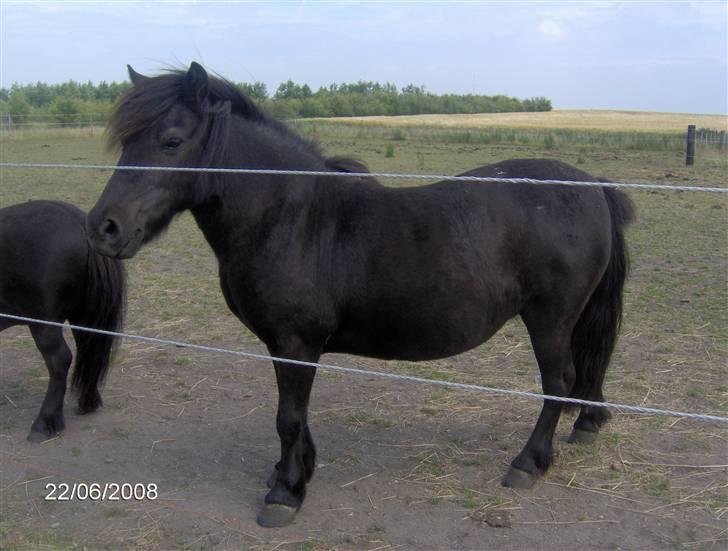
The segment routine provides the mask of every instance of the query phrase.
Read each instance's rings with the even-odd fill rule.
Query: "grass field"
[[[411,139],[421,142],[456,144],[515,145],[549,150],[568,149],[572,152],[587,152],[591,148],[637,151],[677,151],[685,147],[687,126],[693,124],[700,129],[725,130],[728,125],[728,118],[723,116],[619,111],[580,111],[557,110],[552,112],[479,114],[473,115],[433,115],[312,119],[301,119],[293,122],[301,131],[339,140],[391,139],[396,142]],[[713,143],[706,149],[716,149],[719,144]]]
[[[0,547],[32,549],[89,547],[314,549],[465,548],[644,548],[717,549],[725,546],[728,511],[725,429],[714,424],[618,413],[593,446],[567,446],[559,435],[555,464],[542,483],[529,493],[500,488],[498,480],[532,428],[540,404],[320,373],[314,393],[311,418],[322,465],[297,524],[281,532],[262,531],[253,524],[265,477],[275,457],[275,395],[270,366],[126,341],[104,394],[106,407],[87,419],[69,414],[65,436],[36,448],[22,441],[43,395],[45,373],[27,331],[17,328],[0,334],[0,394],[0,452],[2,456]],[[627,234],[633,268],[626,288],[624,325],[604,391],[611,401],[728,415],[728,196],[695,192],[631,191],[638,218]],[[401,121],[367,122],[366,127],[328,122],[300,124],[301,131],[318,139],[330,153],[362,158],[373,171],[452,174],[507,158],[554,157],[611,180],[728,187],[728,158],[714,149],[699,149],[696,165],[685,168],[682,144],[632,147],[622,140],[600,141],[603,131],[591,129],[585,112],[568,112],[572,124],[547,129],[533,121],[511,141],[452,140],[449,133],[468,132],[459,118],[444,121],[445,129],[412,128],[409,121],[394,135]],[[259,352],[263,348],[229,313],[219,292],[215,259],[187,213],[174,222],[168,233],[128,263],[130,286],[128,332]],[[344,356],[325,358],[327,362],[507,388],[541,391],[526,331],[514,320],[485,345],[455,358],[419,364],[374,361]],[[110,173],[102,171],[1,169],[0,207],[38,197],[68,200],[87,210],[94,204]],[[98,134],[48,132],[1,136],[1,161],[113,164]],[[40,479],[114,481],[130,474],[159,482],[165,499],[154,503],[81,505],[43,502]],[[650,115],[592,113],[591,126],[603,127],[605,117],[612,119],[614,133],[665,135],[674,131]],[[565,140],[543,141],[561,132],[593,137],[593,142],[570,146]],[[558,430],[567,434],[571,417]],[[416,185],[396,180],[386,185]]]
[[[688,125],[693,124],[700,127],[722,130],[728,129],[728,121],[725,116],[696,114],[598,110],[555,110],[548,112],[534,112],[401,116],[383,117],[379,116],[318,119],[320,122],[349,124],[354,123],[373,126],[382,126],[390,128],[407,127],[463,128],[476,129],[499,127],[537,130],[550,129],[562,129],[583,130],[594,132],[607,131],[684,133]]]

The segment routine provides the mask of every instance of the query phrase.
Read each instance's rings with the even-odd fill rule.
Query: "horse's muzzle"
[[[124,228],[118,219],[112,216],[108,216],[98,221],[90,214],[87,220],[87,238],[90,245],[97,253],[106,256],[124,259],[133,257],[142,245],[143,233],[140,227],[132,231],[124,231]]]

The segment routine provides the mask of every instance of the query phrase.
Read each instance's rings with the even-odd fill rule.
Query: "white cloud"
[[[538,29],[539,32],[542,37],[548,40],[555,41],[562,41],[565,37],[565,32],[559,24],[552,20],[544,20],[539,24]]]

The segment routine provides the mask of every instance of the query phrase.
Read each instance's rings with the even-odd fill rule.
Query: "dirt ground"
[[[700,492],[725,496],[726,465],[724,429],[669,418],[672,438],[661,438],[664,419],[619,414],[594,446],[572,446],[563,442],[570,423],[562,421],[556,442],[557,458],[551,472],[531,491],[503,489],[498,481],[528,435],[537,413],[537,403],[426,388],[369,378],[353,378],[319,372],[311,406],[311,423],[318,446],[318,468],[306,501],[294,525],[277,531],[260,528],[254,522],[278,448],[274,422],[276,397],[272,369],[262,362],[126,342],[123,359],[104,390],[105,406],[97,414],[77,416],[67,400],[67,428],[62,436],[38,445],[24,441],[44,391],[43,372],[25,329],[15,328],[5,333],[0,359],[5,393],[0,402],[0,436],[3,547],[194,549],[606,549],[725,548],[727,508],[701,501]],[[137,501],[46,501],[48,483],[156,483],[159,497]],[[453,370],[468,372],[487,362],[494,371],[513,368],[514,356],[480,350],[452,359]],[[331,363],[379,368],[378,362],[331,356]],[[639,438],[633,431],[637,423],[646,429]],[[695,446],[695,431],[701,432],[701,446]]]

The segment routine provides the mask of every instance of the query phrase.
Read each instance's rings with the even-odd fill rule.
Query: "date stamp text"
[[[154,483],[70,483],[48,483],[45,487],[47,492],[43,498],[47,501],[133,501],[154,500],[158,499],[158,486]]]

